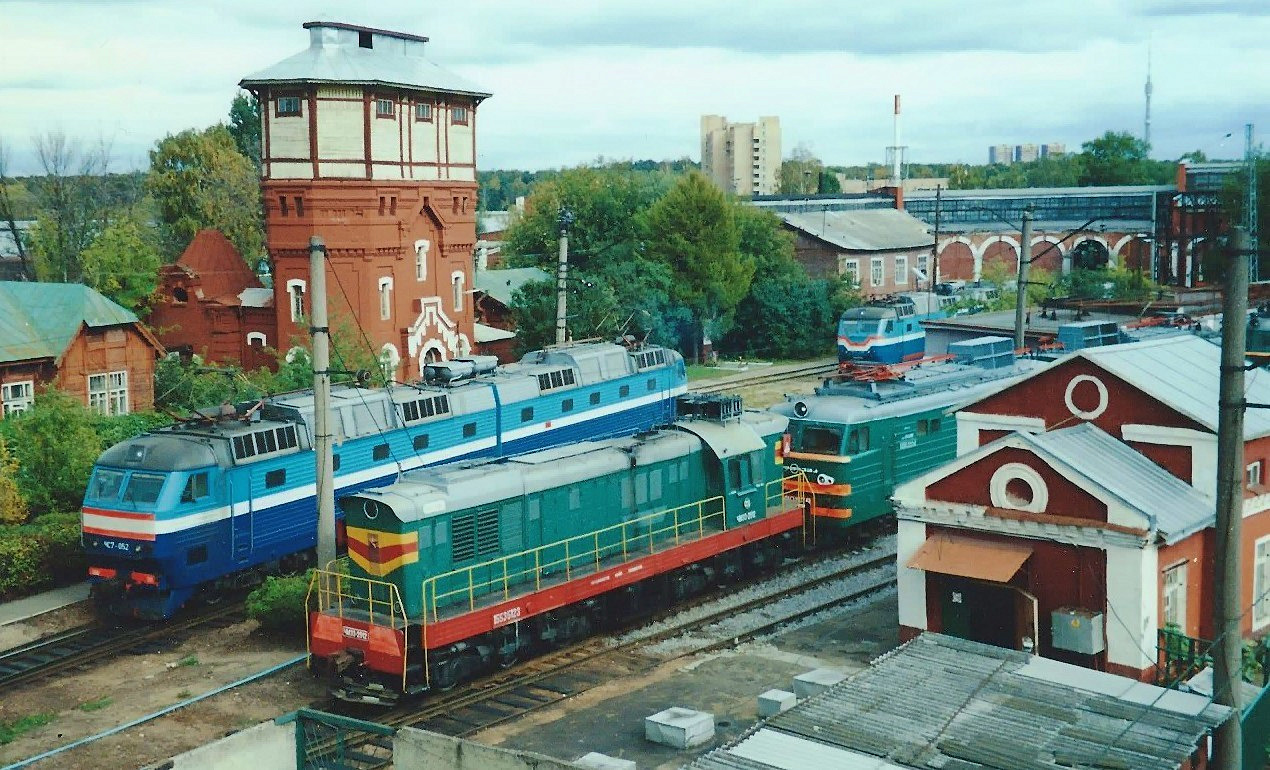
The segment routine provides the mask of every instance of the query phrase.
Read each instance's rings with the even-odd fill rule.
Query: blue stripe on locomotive
[[[442,462],[479,457],[516,454],[575,441],[628,434],[674,419],[674,392],[683,386],[681,366],[674,365],[588,386],[554,392],[500,406],[498,420],[493,411],[451,418],[344,441],[333,449],[341,464],[336,476],[337,496],[392,482],[397,476],[399,462],[407,469],[424,465],[419,455],[434,454],[484,440],[495,443],[479,450],[443,457]],[[143,617],[168,617],[192,597],[201,585],[231,573],[275,561],[316,546],[316,506],[313,491],[315,476],[313,452],[305,451],[222,470],[211,466],[210,489],[219,490],[229,485],[237,515],[230,517],[222,513],[216,520],[159,534],[141,558],[100,547],[107,538],[84,534],[86,550],[102,565],[139,570],[146,564],[158,566],[159,590],[133,591],[126,599],[131,612]],[[214,493],[210,505],[163,511],[162,498],[155,520],[172,523],[229,508],[228,501]],[[240,508],[267,496],[289,494],[295,498],[245,513]],[[286,482],[273,489],[265,488],[266,473],[284,468]],[[427,433],[430,444],[421,453],[413,450],[413,436]],[[375,446],[388,443],[390,458],[385,462],[372,459]],[[206,560],[189,565],[190,550],[206,545]],[[548,428],[542,426],[562,417],[585,418],[567,425]],[[621,402],[652,398],[650,403],[613,411]],[[463,424],[477,422],[475,437],[462,437]],[[533,420],[521,423],[522,409],[533,407]],[[163,498],[179,496],[179,490],[165,488]],[[506,440],[500,438],[524,429],[528,434]],[[574,407],[566,413],[561,402],[571,398]],[[600,405],[589,402],[593,392],[601,393]],[[246,494],[242,479],[250,479],[250,495]],[[588,412],[605,412],[587,419]]]

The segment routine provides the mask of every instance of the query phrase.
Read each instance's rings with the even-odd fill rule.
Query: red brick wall
[[[1186,562],[1188,586],[1186,604],[1187,611],[1183,632],[1190,636],[1208,639],[1213,639],[1211,609],[1213,602],[1213,585],[1211,577],[1215,572],[1214,530],[1209,529],[1193,535],[1175,544],[1160,547],[1158,555],[1158,588],[1160,597],[1158,611],[1160,627],[1164,626],[1164,573],[1182,562]]]

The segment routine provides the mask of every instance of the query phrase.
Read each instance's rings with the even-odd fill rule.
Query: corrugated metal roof
[[[812,213],[797,213],[781,212],[777,214],[788,225],[809,235],[848,250],[871,251],[929,247],[933,245],[934,239],[925,223],[906,212],[880,208],[844,211],[827,211]]]
[[[287,83],[336,83],[384,85],[423,90],[468,94],[482,98],[490,95],[471,82],[435,64],[422,56],[424,42],[419,38],[407,39],[380,32],[374,34],[374,48],[360,47],[358,30],[344,25],[324,25],[320,23],[309,23],[311,46],[305,50],[240,80],[241,86]]]
[[[93,328],[138,323],[137,316],[89,287],[79,284],[0,281],[0,362],[60,357],[83,324]]]
[[[1077,353],[1179,412],[1215,432],[1218,421],[1218,396],[1220,372],[1220,347],[1212,341],[1196,336],[1183,335],[1163,339],[1086,349]],[[1245,399],[1255,403],[1270,403],[1270,373],[1256,370],[1246,374]],[[1267,410],[1249,409],[1245,415],[1244,433],[1247,440],[1270,434],[1270,414]]]
[[[1104,673],[1092,680],[1085,669],[1015,651],[926,632],[853,677],[765,721],[729,745],[713,751],[689,765],[692,770],[765,770],[788,767],[795,754],[808,758],[803,767],[944,768],[954,770],[1007,770],[1094,766],[1142,770],[1179,767],[1190,755],[1200,738],[1229,717],[1233,711],[1195,695],[1175,693]],[[831,749],[840,749],[843,762],[856,762],[855,754],[875,757],[875,764],[823,764]],[[779,741],[761,733],[780,733],[796,740],[783,742],[789,756],[769,754]]]
[[[1176,185],[1118,185],[1114,186],[1014,188],[988,188],[953,190],[943,189],[940,196],[945,199],[956,199],[971,198],[976,199],[1063,196],[1087,196],[1094,197],[1157,193],[1176,190]],[[936,198],[936,192],[932,190],[906,192],[905,198]]]
[[[474,273],[473,284],[474,288],[506,306],[510,306],[513,293],[529,282],[550,280],[551,276],[545,271],[536,267],[489,270],[478,270]]]
[[[1019,438],[1084,475],[1108,492],[1142,513],[1164,535],[1166,542],[1173,543],[1213,523],[1215,512],[1213,500],[1153,462],[1144,455],[1090,423],[1039,434],[1019,433]]]

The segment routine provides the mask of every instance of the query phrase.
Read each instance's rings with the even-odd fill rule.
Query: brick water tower
[[[359,323],[385,367],[401,381],[418,378],[422,362],[468,355],[473,345],[472,277],[476,203],[475,134],[478,104],[490,95],[425,58],[426,37],[340,23],[310,22],[303,25],[311,37],[308,49],[243,79],[240,84],[259,98],[262,116],[262,188],[278,318],[278,348],[284,350],[305,337],[309,306],[309,237],[320,234],[329,250],[327,283],[334,331]]]

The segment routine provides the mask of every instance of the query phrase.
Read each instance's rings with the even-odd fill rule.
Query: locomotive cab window
[[[96,500],[113,500],[117,498],[122,485],[124,472],[98,468],[95,472],[88,488],[87,497]]]
[[[134,472],[131,476],[123,495],[123,501],[137,503],[156,503],[167,477],[165,475]]]
[[[855,454],[869,450],[870,446],[869,437],[869,427],[863,426],[851,430],[848,437],[847,450],[847,454]]]
[[[190,475],[181,496],[181,502],[193,502],[209,495],[208,480],[208,472],[198,472]]]
[[[799,451],[836,454],[841,451],[843,432],[842,428],[823,426],[804,426],[802,430],[798,435],[795,449]]]

